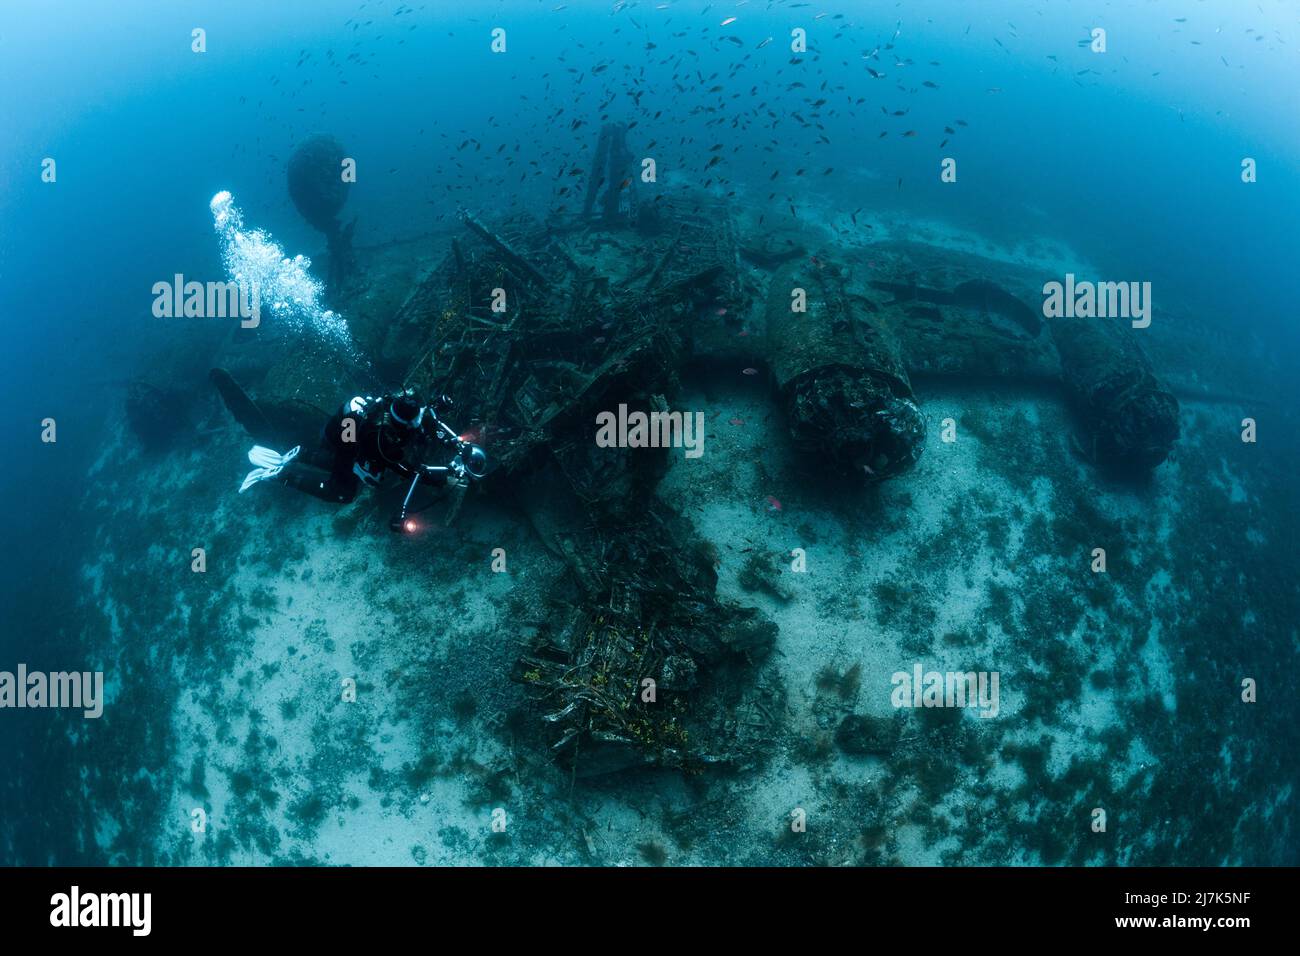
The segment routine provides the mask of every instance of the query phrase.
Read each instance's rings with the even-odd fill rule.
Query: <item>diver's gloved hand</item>
[[[256,466],[254,470],[248,473],[238,491],[243,492],[257,482],[276,476],[297,456],[300,450],[300,446],[296,446],[287,453],[281,454],[263,446],[257,445],[252,448],[248,455],[250,463]]]
[[[458,455],[451,459],[449,466],[451,470],[448,479],[448,483],[463,488],[469,487],[470,479],[467,469],[462,461],[461,457]]]
[[[433,407],[436,413],[452,409],[454,406],[454,402],[451,397],[445,394],[441,394],[434,400]]]

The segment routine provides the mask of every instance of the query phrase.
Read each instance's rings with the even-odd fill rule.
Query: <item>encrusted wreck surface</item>
[[[1157,378],[1135,338],[1121,326],[1080,319],[1063,319],[1051,323],[1053,337],[1061,357],[1063,377],[1070,399],[1084,425],[1083,450],[1090,460],[1110,469],[1143,472],[1156,467],[1169,456],[1179,435],[1179,403],[1170,390]]]
[[[744,694],[746,665],[767,655],[775,641],[777,628],[754,609],[716,600],[717,580],[709,548],[694,536],[684,520],[656,502],[643,517],[630,525],[606,525],[589,531],[562,534],[557,538],[576,585],[571,597],[555,597],[548,622],[520,658],[512,676],[530,688],[547,728],[551,750],[571,761],[578,775],[591,775],[636,766],[653,765],[692,769],[723,761],[735,763],[754,759],[761,749],[754,735],[734,732],[742,713],[759,710],[753,698]]]
[[[559,231],[524,215],[490,226],[469,215],[442,259],[422,273],[397,305],[370,297],[368,306],[388,311],[377,364],[410,385],[455,396],[457,423],[487,447],[499,467],[492,479],[494,493],[518,501],[549,548],[565,560],[568,580],[555,582],[544,622],[520,656],[513,675],[536,698],[540,729],[550,747],[579,774],[591,775],[643,764],[686,768],[751,759],[760,749],[755,735],[735,732],[739,715],[755,708],[743,673],[772,647],[777,627],[753,609],[719,601],[709,550],[654,493],[663,468],[663,451],[599,448],[593,440],[595,414],[622,404],[644,411],[666,411],[691,348],[690,321],[700,309],[740,300],[735,242],[724,218],[660,209],[662,228],[650,234],[629,229],[578,226]],[[765,727],[761,714],[746,727]]]
[[[1014,378],[1023,381],[1049,381],[1058,378],[1058,363],[1036,303],[1041,300],[1036,287],[1042,279],[1022,269],[971,254],[903,241],[875,243],[846,257],[857,287],[868,303],[868,309],[891,327],[899,342],[904,364],[912,374],[966,378],[970,380]]]
[[[720,601],[711,550],[655,492],[666,463],[664,449],[601,448],[594,439],[596,414],[615,409],[667,412],[691,363],[728,363],[766,376],[800,460],[814,471],[841,470],[867,482],[904,474],[919,458],[925,431],[913,379],[1008,380],[1056,389],[1080,411],[1093,460],[1131,459],[1144,468],[1159,464],[1176,435],[1177,406],[1129,335],[1049,328],[1035,304],[1040,277],[1029,269],[915,242],[894,241],[847,249],[828,248],[811,229],[787,230],[756,239],[740,238],[725,205],[685,193],[628,216],[542,221],[526,215],[490,222],[468,214],[451,234],[359,251],[360,269],[337,302],[367,363],[316,340],[292,348],[227,347],[228,363],[241,382],[288,409],[329,410],[345,392],[401,384],[455,397],[457,426],[487,447],[498,468],[481,492],[516,503],[567,572],[553,584],[536,633],[524,640],[512,674],[535,702],[538,737],[580,776],[650,765],[689,768],[754,760],[772,723],[759,701],[760,663],[776,640],[776,626],[755,609]],[[805,312],[790,308],[797,288],[808,298]]]
[[[923,448],[924,420],[917,406],[893,329],[862,295],[850,291],[848,271],[822,257],[784,267],[771,281],[766,310],[768,356],[793,443],[816,468],[832,467],[855,476],[878,480],[898,474],[914,465]]]

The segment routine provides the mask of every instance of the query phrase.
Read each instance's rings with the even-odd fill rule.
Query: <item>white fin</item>
[[[271,449],[259,445],[253,447],[248,454],[249,461],[257,467],[248,473],[239,488],[239,493],[243,492],[256,483],[275,476],[289,463],[296,457],[300,450],[300,446],[296,446],[287,453],[281,454]]]

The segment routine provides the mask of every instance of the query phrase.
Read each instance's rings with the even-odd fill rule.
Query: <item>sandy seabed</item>
[[[82,569],[85,640],[109,674],[107,715],[72,732],[85,766],[78,800],[106,861],[188,864],[801,864],[1270,863],[1292,842],[1295,730],[1284,710],[1242,703],[1241,679],[1265,680],[1296,655],[1296,576],[1288,473],[1266,447],[1240,441],[1241,407],[1183,402],[1183,435],[1172,458],[1141,486],[1109,483],[1072,451],[1073,422],[1059,399],[1007,388],[916,387],[928,425],[925,451],[915,471],[872,489],[831,486],[794,460],[780,415],[761,376],[715,367],[689,376],[673,407],[706,413],[704,456],[692,460],[675,450],[659,492],[717,551],[720,597],[759,607],[780,628],[774,655],[753,667],[770,719],[765,759],[749,767],[692,775],[656,770],[577,780],[549,758],[510,670],[562,568],[520,513],[488,493],[471,499],[450,528],[435,506],[417,536],[391,536],[386,506],[369,495],[339,510],[268,484],[237,495],[249,441],[212,406],[218,430],[198,449],[146,460],[120,422],[94,469],[84,511],[93,517],[95,545]],[[998,716],[967,710],[894,710],[891,677],[919,665],[925,670],[999,673]],[[878,753],[854,753],[837,731],[849,716],[896,730]],[[1071,254],[1048,242],[998,253],[1059,273]],[[775,587],[753,589],[752,560],[780,568]],[[928,239],[963,248],[963,238],[933,223]],[[205,548],[206,571],[191,571],[194,547]],[[1093,572],[1094,548],[1106,549],[1107,572]],[[496,548],[506,552],[506,571],[492,570]]]

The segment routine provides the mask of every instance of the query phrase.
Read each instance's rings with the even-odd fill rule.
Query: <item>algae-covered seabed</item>
[[[829,488],[792,461],[779,413],[758,378],[714,370],[692,376],[674,406],[707,413],[704,457],[673,454],[661,491],[719,551],[720,595],[760,606],[780,627],[776,653],[760,666],[771,684],[772,750],[758,767],[690,776],[656,771],[577,781],[547,758],[509,668],[560,567],[522,517],[488,495],[472,499],[455,524],[406,539],[388,533],[386,509],[368,497],[338,511],[270,485],[235,495],[249,441],[232,424],[199,448],[147,460],[120,423],[95,468],[84,509],[98,529],[84,564],[79,626],[107,672],[112,696],[104,718],[76,726],[81,818],[72,821],[106,862],[176,864],[854,864],[1252,864],[1293,862],[1297,731],[1291,719],[1297,600],[1293,482],[1276,445],[1240,441],[1241,407],[1184,402],[1178,451],[1142,486],[1109,484],[1070,452],[1071,421],[1057,400],[1014,388],[920,387],[930,435],[916,471],[876,489]],[[845,714],[890,715],[890,674],[919,662],[927,669],[1000,672],[999,716],[949,710],[908,712],[899,747],[888,757],[851,757],[835,746],[833,732]],[[808,571],[782,575],[789,602],[740,586],[747,559],[805,549]],[[1242,678],[1260,681],[1260,703],[1241,702]],[[1107,549],[1107,573],[1090,571],[1094,547]],[[807,832],[790,832],[792,809],[807,811]],[[192,548],[206,548],[206,572],[191,571]],[[507,572],[492,571],[492,549],[506,550]],[[941,441],[943,419],[956,420],[957,441]],[[1107,812],[1106,832],[1092,832],[1095,807]],[[343,701],[343,679],[356,679],[356,702]],[[505,810],[505,833],[492,830],[494,809]]]

